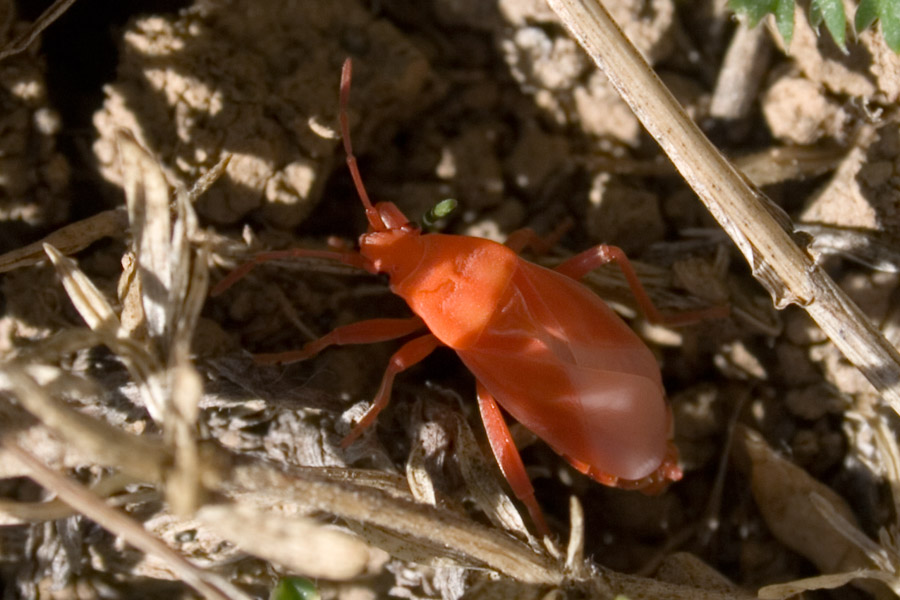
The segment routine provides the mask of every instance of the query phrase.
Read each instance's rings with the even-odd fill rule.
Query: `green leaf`
[[[883,34],[886,42],[891,49],[895,52],[900,53],[900,4],[895,0],[879,0],[880,9],[879,14]]]
[[[808,19],[812,28],[816,31],[817,38],[820,34],[819,28],[824,19],[824,17],[820,10],[818,10],[815,4],[811,2],[810,9],[808,15]]]
[[[827,28],[836,44],[846,53],[845,35],[846,31],[846,18],[841,0],[812,0],[810,8],[810,18],[811,22],[815,22],[814,27],[817,27],[824,20]]]
[[[785,47],[789,49],[793,35],[794,23],[794,0],[778,0],[775,12],[775,17],[778,30],[784,41]]]
[[[860,0],[853,21],[853,29],[858,34],[872,26],[876,21],[880,21],[882,34],[887,44],[894,51],[900,54],[900,0]],[[757,25],[759,21],[770,13],[774,15],[778,30],[784,40],[786,48],[790,47],[794,29],[794,20],[795,0],[728,0],[729,7],[734,11],[745,16],[751,27]],[[847,17],[844,11],[842,0],[811,0],[809,12],[809,22],[817,32],[823,22],[837,45],[846,53],[846,37]]]
[[[744,14],[748,19],[750,28],[756,26],[760,20],[768,14],[775,12],[776,3],[780,0],[729,0],[729,6],[734,12]]]
[[[854,29],[858,34],[869,28],[875,21],[878,17],[879,11],[879,0],[861,0],[854,17]]]

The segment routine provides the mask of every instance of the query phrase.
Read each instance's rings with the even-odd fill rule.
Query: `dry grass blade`
[[[117,316],[102,294],[84,273],[80,271],[74,261],[66,257],[50,244],[44,244],[44,250],[56,269],[69,297],[86,323],[93,330],[113,336],[118,334],[120,324]]]
[[[663,559],[656,572],[656,577],[663,581],[710,590],[715,590],[732,594],[734,598],[748,597],[747,593],[737,586],[729,579],[694,554],[682,551],[678,551],[669,554]]]
[[[835,169],[844,157],[844,150],[836,147],[823,148],[815,146],[791,146],[787,147],[775,147],[735,158],[734,163],[757,187],[797,179],[813,177]]]
[[[168,419],[166,423],[166,433],[173,442],[175,463],[166,483],[166,496],[175,514],[188,515],[195,511],[200,504],[202,493],[201,483],[204,472],[194,430],[203,389],[201,377],[187,359],[169,369],[172,412],[168,413]]]
[[[603,582],[604,597],[612,598],[623,597],[633,600],[657,600],[661,599],[682,600],[730,600],[743,599],[748,600],[756,597],[748,594],[734,591],[723,591],[670,583],[637,576],[613,572],[605,569],[600,569],[601,577],[597,578]]]
[[[801,305],[843,353],[867,378],[896,412],[900,415],[900,356],[860,310],[815,262],[793,242],[782,216],[775,214],[771,205],[718,151],[695,125],[597,0],[546,0],[591,57],[605,73],[644,126],[657,141],[682,175],[743,253],[755,277],[768,289],[779,309],[792,302]]]
[[[762,600],[779,600],[798,595],[805,591],[824,589],[834,589],[863,578],[882,580],[890,584],[887,576],[884,572],[868,569],[862,569],[851,572],[824,575],[797,580],[782,584],[769,585],[762,588],[758,591],[758,597]]]
[[[0,255],[0,273],[36,264],[45,259],[44,245],[51,245],[62,254],[67,255],[80,251],[99,239],[106,237],[122,237],[127,229],[127,213],[120,208],[104,211],[86,219],[69,224],[55,231],[39,241]]]
[[[815,507],[830,524],[849,541],[863,551],[877,568],[878,575],[874,576],[870,575],[870,571],[866,570],[866,578],[881,580],[889,586],[896,595],[900,589],[900,580],[896,573],[895,567],[891,560],[891,556],[886,548],[880,546],[869,538],[859,529],[836,511],[832,505],[820,495],[813,493],[810,499]],[[879,598],[880,594],[872,594]]]
[[[852,229],[823,225],[801,224],[796,228],[815,237],[809,247],[809,251],[815,254],[834,254],[842,256],[857,263],[876,270],[894,273],[900,272],[900,250],[896,246],[896,242],[888,237],[871,231]]]
[[[16,525],[31,522],[38,522],[62,519],[72,516],[75,512],[70,506],[59,500],[55,499],[47,502],[21,502],[6,500],[0,501],[0,514],[2,514],[2,525]]]
[[[876,566],[885,571],[893,570],[886,551],[864,534],[855,524],[848,521],[846,517],[838,512],[833,505],[820,494],[814,492],[810,494],[809,500],[815,508],[829,523],[834,529],[850,542],[862,550]]]
[[[48,395],[41,386],[26,374],[26,370],[15,362],[8,362],[0,371],[0,386],[11,391],[25,409],[37,418],[60,438],[85,453],[99,464],[114,466],[141,480],[157,482],[162,481],[164,467],[169,461],[169,457],[161,445],[148,438],[132,435],[83,414],[66,406]]]
[[[199,503],[201,494],[200,479],[202,472],[195,432],[203,390],[202,379],[189,359],[192,336],[208,291],[209,276],[207,263],[208,253],[204,247],[195,253],[192,241],[198,229],[197,219],[186,192],[179,189],[176,195],[176,218],[170,241],[166,240],[166,245],[171,245],[169,270],[171,279],[165,311],[166,325],[170,345],[167,349],[169,362],[168,375],[172,409],[166,426],[175,443],[176,468],[167,490],[169,500],[177,514],[188,514],[194,511]]]
[[[710,114],[716,118],[729,119],[738,119],[743,117],[751,110],[757,91],[763,80],[771,52],[771,43],[764,28],[752,28],[740,21],[735,31],[722,65],[710,103]]]
[[[176,573],[189,585],[209,599],[218,600],[251,600],[248,596],[225,580],[213,574],[203,571],[175,552],[158,539],[145,531],[142,526],[119,511],[106,505],[102,500],[83,487],[67,479],[48,468],[27,451],[4,439],[2,446],[30,469],[30,476],[49,490],[53,491],[65,502],[80,512],[142,551],[153,554],[165,560]]]
[[[144,317],[160,363],[167,366],[164,370],[154,371],[146,381],[161,387],[155,419],[163,423],[167,441],[174,446],[175,463],[166,489],[169,502],[176,514],[187,515],[196,509],[201,499],[203,473],[195,433],[203,382],[189,360],[191,338],[206,296],[208,284],[207,251],[201,250],[196,257],[192,241],[197,237],[198,224],[188,193],[181,189],[176,192],[174,224],[171,216],[169,187],[159,162],[138,144],[130,133],[121,131],[118,137],[128,211],[138,268],[137,273]],[[214,174],[207,179],[207,185],[216,178]]]
[[[9,500],[0,500],[0,513],[4,513],[20,522],[37,522],[67,518],[77,513],[72,507],[59,499],[59,497],[52,500],[37,502],[24,502]],[[120,473],[115,473],[98,481],[89,488],[91,492],[100,497],[106,498],[107,496],[121,492],[130,484],[136,483],[135,479]],[[134,499],[134,494],[124,494],[125,498]],[[15,446],[22,447],[21,441],[15,440]],[[118,497],[114,500],[120,505],[122,497]],[[41,460],[40,456],[33,455],[36,459]],[[7,440],[11,440],[8,435]],[[26,467],[26,477],[28,472]]]
[[[165,387],[160,378],[161,369],[154,355],[143,345],[121,335],[120,321],[105,298],[84,273],[80,271],[74,261],[64,256],[51,246],[45,244],[45,251],[53,263],[71,300],[92,331],[97,332],[97,339],[93,342],[105,344],[114,351],[125,364],[132,376],[137,382],[148,411],[155,420],[160,421],[165,413]]]
[[[157,162],[136,141],[130,133],[122,131],[118,137],[119,152],[122,159],[122,170],[127,205],[143,293],[143,304],[149,332],[155,339],[164,340],[169,330],[169,292],[172,288],[171,256],[171,218],[169,204],[169,189],[164,175]]]
[[[407,459],[406,470],[407,481],[415,501],[436,507],[437,499],[434,484],[426,467],[427,451],[420,439],[413,447]]]
[[[581,504],[578,500],[576,496],[571,496],[570,501],[570,538],[567,546],[566,563],[566,569],[576,575],[584,566],[584,545],[585,535],[584,512]]]
[[[207,296],[209,280],[208,260],[210,251],[203,245],[195,252],[192,240],[196,237],[198,228],[196,215],[185,192],[179,190],[176,199],[177,216],[172,237],[173,277],[172,286],[169,292],[169,306],[173,314],[169,318],[172,325],[170,356],[179,361],[188,356],[192,336]]]
[[[219,160],[219,162],[206,172],[198,179],[194,183],[186,193],[188,202],[193,203],[209,189],[225,172],[232,158],[232,154],[227,154]]]

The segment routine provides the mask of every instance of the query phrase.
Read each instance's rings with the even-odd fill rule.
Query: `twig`
[[[723,63],[710,104],[710,113],[713,117],[727,120],[744,118],[749,112],[756,97],[756,93],[764,77],[771,53],[771,43],[768,32],[762,27],[751,28],[744,22],[740,22],[733,36]]]
[[[648,131],[657,141],[682,175],[743,253],[755,277],[770,291],[777,309],[793,302],[803,307],[847,358],[858,368],[896,412],[900,413],[900,356],[860,310],[819,266],[793,242],[785,226],[790,227],[789,221],[726,160],[695,125],[597,0],[546,0],[569,30],[608,77]]]
[[[128,228],[127,214],[124,209],[118,208],[105,211],[62,227],[38,241],[0,255],[0,273],[36,264],[47,259],[43,248],[44,244],[52,245],[65,255],[74,254],[98,240],[105,237],[124,237]]]

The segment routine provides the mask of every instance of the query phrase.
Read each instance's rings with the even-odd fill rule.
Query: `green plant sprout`
[[[458,204],[456,200],[452,198],[448,198],[441,201],[434,205],[423,217],[423,222],[427,230],[435,230],[438,226],[439,221],[452,213],[456,209]]]
[[[284,577],[279,580],[276,586],[270,593],[269,600],[320,600],[320,595],[314,583],[308,579],[301,577]]]
[[[900,53],[900,2],[896,0],[860,0],[853,19],[853,30],[857,35],[874,25],[876,21],[880,23],[883,37],[890,48],[894,51]],[[751,27],[756,25],[762,18],[769,14],[774,15],[778,30],[788,48],[793,37],[795,0],[729,0],[729,7],[736,12],[746,16]],[[836,44],[846,53],[846,30],[847,20],[842,0],[811,0],[809,11],[809,21],[816,30],[823,22]]]

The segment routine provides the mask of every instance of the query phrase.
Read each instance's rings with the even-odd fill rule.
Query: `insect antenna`
[[[352,74],[352,58],[347,58],[343,64],[340,89],[340,110],[339,114],[343,144],[346,156],[346,161],[357,192],[364,206],[368,221],[374,231],[386,231],[387,227],[382,220],[379,212],[372,204],[363,183],[358,167],[356,158],[353,152],[349,125],[348,108]]]

